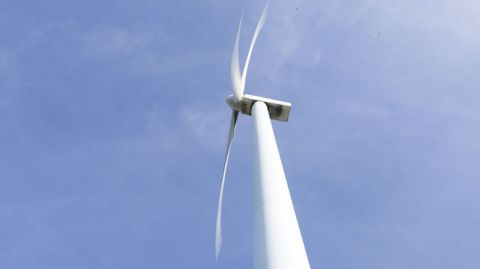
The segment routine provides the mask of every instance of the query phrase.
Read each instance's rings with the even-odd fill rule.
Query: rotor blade
[[[218,204],[217,212],[216,227],[215,250],[215,256],[217,261],[219,256],[222,244],[222,231],[221,225],[222,213],[223,193],[226,175],[231,146],[234,135],[234,131],[239,112],[232,110],[232,114],[231,118],[229,131],[224,163],[222,177],[219,197]]]
[[[243,89],[241,79],[240,67],[239,58],[239,42],[241,27],[243,19],[243,16],[245,8],[245,3],[244,5],[242,13],[242,14],[238,28],[237,32],[231,60],[231,76],[233,91],[233,93],[237,101],[241,101],[243,94]]]
[[[241,79],[241,83],[242,89],[241,87],[242,96],[245,87],[246,79],[250,60],[256,40],[264,25],[266,18],[267,12],[268,14],[269,3],[267,3],[265,7],[257,24],[255,32],[253,37],[251,43],[247,57]]]

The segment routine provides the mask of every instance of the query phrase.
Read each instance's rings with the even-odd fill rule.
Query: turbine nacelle
[[[235,111],[239,112],[246,115],[251,115],[253,105],[258,101],[265,103],[267,106],[270,118],[273,120],[288,121],[289,115],[291,108],[291,103],[286,102],[267,98],[246,94],[245,93],[239,102],[234,95],[227,96],[226,100],[227,104]]]

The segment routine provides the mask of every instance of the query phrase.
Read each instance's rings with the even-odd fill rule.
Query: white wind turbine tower
[[[238,29],[232,55],[231,66],[231,75],[233,90],[233,95],[229,96],[226,101],[232,109],[232,112],[218,204],[216,227],[216,259],[218,259],[222,243],[221,228],[222,202],[225,179],[232,140],[237,119],[239,113],[252,116],[254,133],[254,161],[255,165],[254,184],[254,269],[309,269],[310,267],[308,259],[294,209],[276,142],[270,119],[284,121],[288,120],[291,104],[285,102],[244,94],[245,83],[249,64],[255,42],[264,24],[268,7],[268,3],[260,17],[249,49],[244,68],[240,74],[239,57],[239,39],[243,15],[243,11]]]

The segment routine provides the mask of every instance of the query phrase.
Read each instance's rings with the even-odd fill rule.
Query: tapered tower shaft
[[[310,267],[308,259],[294,209],[280,157],[266,104],[262,102],[257,102],[253,105],[252,112],[254,135],[255,172],[254,179],[254,269],[309,269]]]

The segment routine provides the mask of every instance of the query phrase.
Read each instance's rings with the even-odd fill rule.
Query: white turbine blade
[[[239,58],[239,41],[241,28],[245,6],[244,7],[242,13],[241,19],[239,24],[236,37],[231,60],[231,77],[233,90],[233,94],[238,102],[241,100],[243,96],[243,89],[241,79],[240,67]]]
[[[226,175],[231,146],[234,135],[234,131],[239,112],[232,110],[232,114],[231,118],[229,131],[227,143],[224,163],[222,177],[218,205],[217,211],[216,228],[215,252],[216,262],[219,256],[222,244],[222,230],[221,225],[222,213],[223,193]]]
[[[241,79],[241,88],[242,96],[245,87],[246,79],[250,60],[256,40],[264,25],[268,11],[269,3],[267,3],[265,7],[257,24],[255,32],[253,37],[251,43],[247,57]]]

